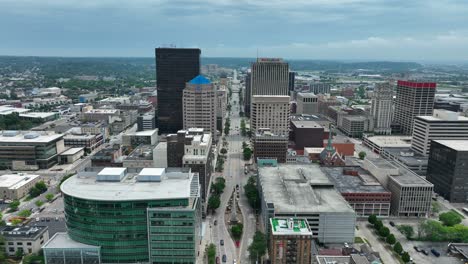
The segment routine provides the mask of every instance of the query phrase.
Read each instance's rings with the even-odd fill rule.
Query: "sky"
[[[154,47],[173,45],[177,47],[197,47],[202,49],[202,57],[279,57],[291,59],[370,60],[412,61],[468,61],[468,0],[196,0],[0,0],[0,55],[95,57],[154,57]]]

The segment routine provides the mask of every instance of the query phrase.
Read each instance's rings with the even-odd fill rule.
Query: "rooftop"
[[[314,121],[307,121],[301,120],[303,121],[296,120],[291,121],[291,123],[297,128],[322,128],[323,130],[323,126],[322,126],[318,123]]]
[[[464,116],[460,116],[458,112],[456,112],[440,109],[435,109],[433,115],[431,116],[417,116],[416,118],[431,122],[468,122],[468,118]]]
[[[151,136],[155,134],[157,135],[158,133],[158,129],[153,129],[155,130],[147,130],[131,132],[126,133],[123,135],[132,136]]]
[[[410,136],[370,136],[366,138],[366,139],[371,142],[378,146],[383,147],[410,147],[411,145],[411,141],[412,137]]]
[[[366,160],[372,163],[378,168],[392,170],[398,170],[398,175],[389,175],[389,177],[393,179],[398,183],[402,185],[433,185],[423,178],[409,170],[399,165],[395,162],[386,160],[382,158],[366,158]]]
[[[78,153],[79,152],[85,148],[82,147],[78,147],[74,148],[70,148],[67,150],[59,154],[62,155],[74,155]]]
[[[0,115],[8,115],[14,113],[24,113],[32,111],[30,109],[22,108],[18,108],[6,105],[2,106],[0,106]]]
[[[468,140],[432,140],[447,147],[453,149],[457,151],[468,151]]]
[[[202,75],[199,75],[197,76],[190,81],[189,80],[189,84],[202,85],[206,84],[210,84],[211,83],[209,79],[208,79]]]
[[[386,147],[382,149],[387,155],[389,154],[394,157],[395,157],[400,161],[407,166],[414,166],[427,165],[428,163],[428,157],[417,153],[409,147]]]
[[[96,249],[97,251],[101,247],[89,245],[78,242],[75,241],[70,238],[67,233],[58,232],[44,244],[43,248],[48,249],[61,249],[65,248],[70,249]]]
[[[66,180],[61,186],[61,191],[67,195],[87,200],[110,201],[124,201],[169,199],[188,198],[193,197],[194,191],[191,189],[197,186],[192,187],[192,181],[196,180],[198,183],[198,175],[190,172],[190,170],[185,168],[167,168],[165,173],[160,182],[145,182],[137,181],[138,174],[129,173],[119,181],[109,182],[111,181],[97,181],[97,172],[83,172]],[[127,168],[105,168],[98,174],[104,174],[113,175],[122,173]]]
[[[273,236],[274,235],[307,235],[312,236],[312,232],[311,231],[308,223],[306,219],[286,219],[274,218],[270,218],[270,222]]]
[[[58,113],[53,112],[27,112],[29,113],[24,113],[20,114],[20,117],[33,118],[46,118],[52,116],[54,116]]]
[[[0,134],[0,143],[30,143],[28,144],[37,143],[48,143],[52,141],[57,140],[63,137],[63,134],[56,134],[51,131],[40,131],[42,132],[37,131],[33,132],[27,131],[2,131]]]
[[[315,115],[303,114],[301,115],[291,115],[290,118],[291,121],[323,121],[321,122],[326,121],[330,122],[329,121],[329,120],[325,118],[320,115]]]
[[[117,109],[92,109],[86,112],[83,113],[85,114],[118,114],[119,112],[119,110]]]
[[[34,227],[28,226],[4,226],[0,227],[0,235],[1,235],[8,238],[9,237],[26,238],[33,238],[47,231],[48,227],[46,226],[32,226]]]
[[[355,193],[359,192],[370,193],[378,193],[387,192],[376,179],[367,172],[359,167],[322,167],[321,169],[328,175],[330,180],[335,184],[337,190],[343,193]],[[345,170],[356,172],[359,174],[357,176],[349,175],[345,175]]]
[[[141,145],[136,148],[128,155],[126,159],[129,160],[153,160],[153,152],[154,146],[148,145]]]
[[[349,213],[355,213],[349,205],[339,193],[335,189],[332,182],[328,178],[321,170],[319,165],[310,165],[306,166],[291,164],[283,164],[276,167],[259,167],[259,178],[264,197],[267,203],[274,203],[275,213],[281,213],[285,212],[298,213],[342,212]]]
[[[34,180],[39,177],[41,176],[37,175],[33,175],[20,173],[18,174],[5,174],[0,176],[0,187],[11,189],[17,189]]]

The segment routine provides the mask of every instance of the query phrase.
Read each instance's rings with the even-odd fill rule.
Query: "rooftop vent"
[[[3,134],[4,137],[13,137],[17,135],[18,135],[18,131],[4,131]]]
[[[30,133],[28,133],[24,135],[24,138],[27,139],[31,139],[38,138],[40,135],[38,133],[32,132]]]

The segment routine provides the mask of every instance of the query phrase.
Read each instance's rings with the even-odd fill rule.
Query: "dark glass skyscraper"
[[[156,70],[158,106],[158,116],[157,121],[160,134],[175,133],[183,128],[183,111],[182,102],[183,90],[187,82],[200,74],[200,59],[201,49],[160,48],[156,48],[155,52],[156,56]]]

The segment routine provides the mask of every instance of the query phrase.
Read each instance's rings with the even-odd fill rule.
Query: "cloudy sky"
[[[270,56],[299,59],[396,60],[433,61],[468,61],[468,0],[171,0],[0,0],[0,55],[81,56],[124,56],[153,57],[155,47],[174,44],[178,47],[198,47],[202,49],[202,56],[219,57],[255,57],[257,53],[261,56]]]

